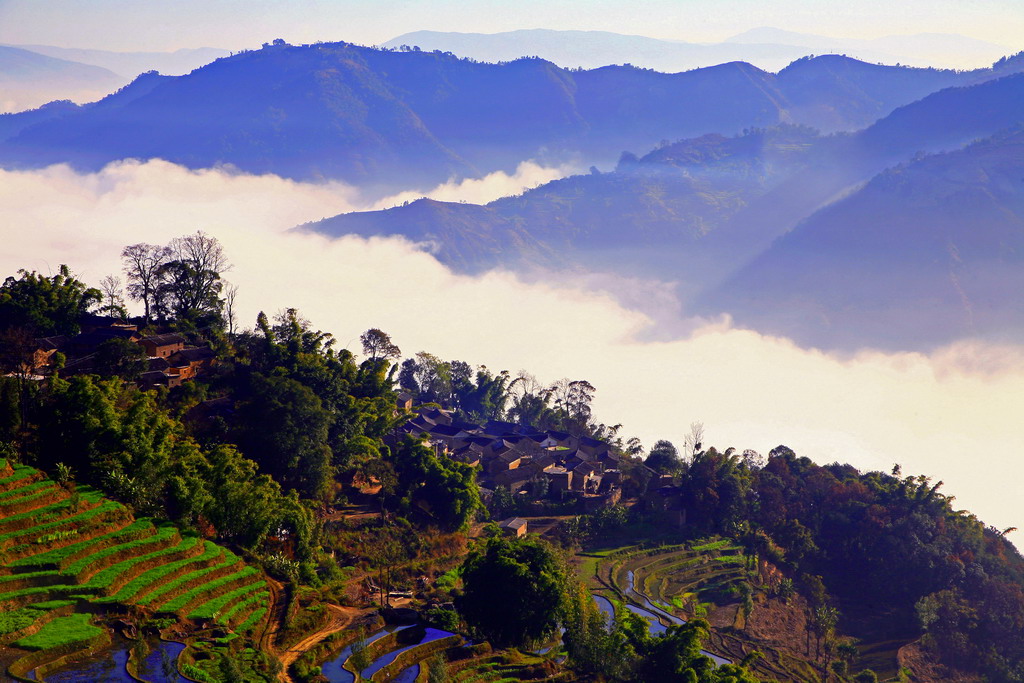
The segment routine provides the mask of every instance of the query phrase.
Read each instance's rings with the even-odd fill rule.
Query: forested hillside
[[[782,445],[766,454],[708,447],[697,423],[681,448],[662,440],[647,450],[591,410],[596,388],[583,378],[545,382],[423,352],[409,354],[380,329],[367,329],[356,352],[340,348],[294,309],[259,316],[251,330],[235,318],[233,287],[223,279],[230,259],[215,238],[198,232],[161,245],[129,244],[123,251],[125,281],[110,276],[92,288],[65,267],[51,277],[23,270],[0,285],[0,548],[0,600],[8,609],[0,623],[0,662],[13,677],[90,666],[89,652],[124,652],[131,672],[172,641],[183,645],[168,666],[196,680],[314,680],[360,674],[372,680],[441,676],[468,682],[499,674],[522,680],[719,682],[921,680],[1024,681],[1024,561],[1005,534],[959,509],[927,477],[815,463]],[[677,148],[675,161],[729,147]],[[129,317],[125,304],[134,299],[143,314]],[[985,142],[965,152],[984,157]]]

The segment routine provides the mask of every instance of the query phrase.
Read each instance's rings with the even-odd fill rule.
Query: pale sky
[[[752,28],[764,26],[842,38],[873,38],[896,34],[955,33],[1004,45],[1017,45],[1024,34],[1024,0],[746,0],[172,0],[0,0],[0,43],[35,44],[128,51],[163,50],[207,46],[234,50],[258,45],[279,37],[293,43],[342,40],[364,44],[378,44],[404,33],[419,30],[495,32],[527,28],[601,30],[696,42],[715,42]]]

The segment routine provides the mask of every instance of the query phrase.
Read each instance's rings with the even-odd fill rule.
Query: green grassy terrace
[[[45,477],[41,471],[0,460],[0,645],[25,653],[11,665],[11,671],[32,668],[105,645],[107,630],[102,622],[106,611],[122,612],[130,606],[179,619],[215,621],[241,635],[254,629],[267,615],[270,594],[262,573],[227,549],[167,523],[132,516],[128,508],[83,485],[72,491]]]

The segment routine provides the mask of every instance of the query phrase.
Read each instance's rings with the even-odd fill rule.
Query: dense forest
[[[941,483],[899,471],[863,473],[840,463],[820,465],[782,445],[767,454],[706,447],[698,424],[681,450],[664,440],[649,449],[599,421],[590,408],[596,388],[583,379],[547,383],[421,352],[406,356],[388,334],[372,327],[363,334],[359,351],[343,349],[294,309],[259,315],[251,330],[237,319],[235,288],[223,278],[230,261],[215,238],[196,232],[163,245],[129,244],[122,253],[125,271],[90,287],[64,266],[54,276],[21,270],[0,285],[0,458],[41,468],[53,478],[94,488],[140,515],[163,519],[235,549],[292,588],[286,631],[301,632],[320,604],[365,604],[368,596],[352,594],[355,572],[374,578],[384,608],[390,587],[433,572],[439,575],[421,607],[425,620],[487,640],[497,649],[526,648],[563,634],[566,662],[544,664],[572,675],[558,680],[755,681],[774,678],[754,650],[719,667],[700,650],[720,629],[697,603],[687,619],[653,635],[642,618],[620,607],[609,622],[597,608],[573,560],[626,539],[649,548],[719,538],[735,545],[742,580],[721,589],[747,616],[769,600],[804,606],[811,674],[818,680],[872,680],[875,674],[858,657],[859,638],[915,642],[946,666],[991,681],[1024,681],[1024,560],[1002,531],[987,526],[940,492]],[[540,475],[517,482],[458,458],[431,435],[472,433],[477,425],[510,425],[499,441],[543,439],[588,446],[607,460],[604,488],[558,491]],[[510,537],[494,524],[509,515],[558,517],[552,534]],[[373,520],[358,526],[337,511],[372,500]],[[318,664],[299,661],[292,675],[315,681]],[[426,415],[447,416],[441,427],[416,421]],[[130,317],[129,300],[142,312]]]

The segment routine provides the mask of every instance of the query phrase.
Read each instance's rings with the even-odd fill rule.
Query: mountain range
[[[403,34],[383,43],[384,47],[416,46],[423,50],[442,50],[484,61],[510,61],[523,56],[538,56],[564,67],[596,68],[604,65],[625,63],[666,72],[678,72],[733,61],[746,61],[768,71],[778,71],[796,59],[811,54],[843,54],[866,62],[940,68],[974,68],[987,65],[1011,51],[1009,47],[954,34],[897,35],[868,40],[829,37],[763,27],[751,30],[716,43],[667,40],[603,31],[572,31],[541,29],[527,29],[488,34],[429,31],[419,31]]]
[[[123,79],[117,74],[105,68],[48,56],[20,48],[0,45],[0,113],[23,109],[56,99],[95,99],[108,93],[123,83]]]
[[[940,91],[896,110],[860,132],[824,136],[810,128],[788,125],[747,131],[735,137],[711,134],[658,147],[642,157],[625,153],[613,172],[571,176],[483,206],[422,200],[383,211],[346,214],[303,226],[327,234],[402,235],[429,246],[438,258],[456,268],[471,272],[496,266],[599,269],[677,282],[679,294],[690,312],[705,315],[729,313],[741,324],[789,336],[807,344],[853,348],[863,345],[924,348],[965,336],[1024,333],[1024,309],[1012,292],[1021,274],[1024,156],[1016,128],[1024,119],[1024,73],[996,80]],[[907,258],[914,268],[899,266]],[[985,142],[963,147],[981,137]]]
[[[742,325],[831,347],[848,346],[853,338],[887,348],[898,348],[909,340],[930,340],[941,343],[968,336],[1018,342],[1024,338],[1024,217],[1024,128],[1018,127],[952,152],[926,156],[880,173],[854,193],[811,215],[734,273],[725,283],[701,294],[696,310],[729,312]]]
[[[165,52],[123,52],[93,49],[70,48],[45,45],[16,45],[11,46],[54,58],[101,67],[129,80],[142,73],[154,70],[166,75],[182,75],[217,59],[229,55],[229,51],[217,48],[186,48]]]
[[[44,45],[0,45],[0,112],[12,112],[24,110],[56,100],[70,100],[85,102],[96,100],[125,85],[140,74],[154,70],[171,75],[184,74],[217,58],[228,55],[227,51],[212,48],[184,49],[171,52],[117,52],[102,50],[64,48]]]
[[[835,55],[801,59],[774,75],[740,61],[671,75],[622,65],[589,70],[567,70],[540,59],[522,59],[502,64],[481,63],[442,53],[372,49],[344,43],[291,46],[279,41],[272,45],[217,60],[186,75],[155,80],[150,75],[95,104],[0,117],[0,163],[10,167],[35,167],[61,162],[89,170],[121,158],[162,158],[194,168],[228,164],[252,173],[273,173],[296,179],[337,179],[384,191],[430,186],[452,178],[473,177],[499,169],[511,170],[523,160],[611,165],[623,150],[648,148],[662,141],[790,123],[813,126],[824,132],[861,129],[898,107],[940,89],[992,79],[1021,68],[1021,60],[1006,60],[997,68],[963,72],[872,65]]]

